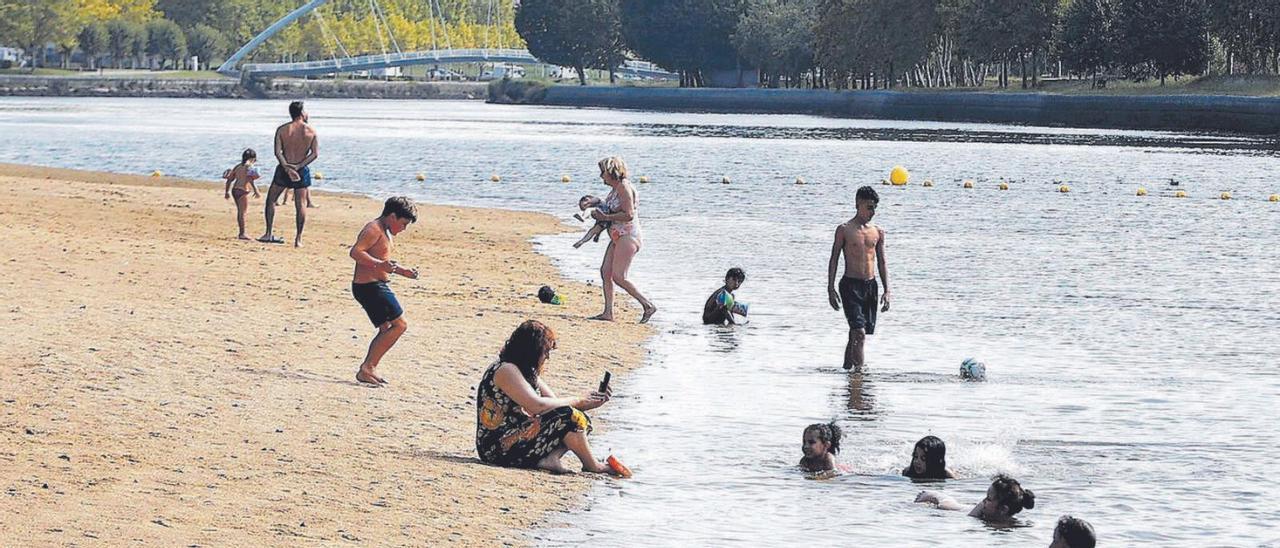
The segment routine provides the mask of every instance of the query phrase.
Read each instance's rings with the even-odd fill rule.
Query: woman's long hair
[[[947,471],[945,458],[946,454],[946,446],[940,438],[930,435],[919,440],[915,445],[915,449],[923,450],[925,465],[924,473],[915,473],[914,466],[909,465],[904,473],[905,476],[917,479],[947,479]],[[913,450],[913,461],[914,459],[914,448]]]
[[[553,330],[544,324],[536,320],[527,320],[516,328],[505,343],[498,358],[503,362],[515,364],[529,383],[536,386],[538,377],[550,352],[556,345],[556,336]]]

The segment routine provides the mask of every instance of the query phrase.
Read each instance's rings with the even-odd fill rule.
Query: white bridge
[[[239,49],[216,70],[220,73],[245,78],[283,76],[304,76],[418,65],[433,65],[453,63],[498,63],[531,64],[543,63],[524,49],[502,48],[500,42],[496,48],[456,49],[449,46],[449,40],[441,25],[444,47],[439,47],[434,25],[432,29],[433,48],[429,50],[404,52],[400,48],[375,0],[371,0],[370,9],[376,24],[381,22],[378,37],[383,49],[382,53],[350,56],[335,34],[332,38],[342,56],[333,55],[330,59],[289,63],[248,63],[237,69],[238,64],[251,52],[288,25],[308,14],[314,14],[320,24],[322,33],[329,36],[323,17],[315,10],[329,0],[311,0],[271,25]],[[652,78],[669,78],[675,75],[647,62],[627,61],[614,72]],[[438,0],[427,0],[433,15],[441,13]],[[497,12],[496,3],[491,1],[490,24]],[[386,50],[388,40],[395,51]],[[389,40],[383,39],[383,29]]]

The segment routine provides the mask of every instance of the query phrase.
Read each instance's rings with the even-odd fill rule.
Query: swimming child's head
[[[242,153],[242,163],[256,162],[257,158],[256,152],[251,148],[246,148]]]
[[[945,458],[946,452],[946,446],[940,438],[930,435],[919,440],[914,446],[911,464],[908,468],[906,475],[911,478],[932,479],[945,479],[947,475]]]
[[[838,454],[840,450],[840,443],[842,436],[842,431],[835,422],[825,424],[821,423],[810,424],[803,432],[802,450],[806,458],[820,458],[829,453]]]
[[[868,220],[872,218],[878,205],[879,199],[877,192],[870,186],[863,186],[856,191],[856,206],[858,215]]]
[[[1035,495],[1031,490],[1023,489],[1018,481],[1004,474],[999,474],[993,481],[987,492],[986,496],[980,504],[981,510],[980,518],[989,521],[998,521],[1007,520],[1024,509],[1034,508],[1035,502]]]
[[[740,267],[733,267],[728,270],[725,276],[725,284],[729,291],[733,291],[740,287],[745,281],[745,273]]]
[[[1096,536],[1093,528],[1087,521],[1070,515],[1063,515],[1058,521],[1054,531],[1052,543],[1049,548],[1094,548],[1096,544]]]
[[[599,161],[598,166],[601,172],[601,178],[607,183],[621,181],[628,177],[628,169],[622,158],[615,156],[610,156]]]
[[[386,228],[394,235],[398,234],[407,228],[409,224],[416,222],[417,218],[416,204],[410,198],[403,196],[397,196],[386,199],[381,217],[386,221]]]

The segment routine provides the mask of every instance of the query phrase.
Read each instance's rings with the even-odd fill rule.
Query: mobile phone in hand
[[[611,373],[608,371],[606,371],[597,391],[604,394],[608,388],[609,383],[611,379]]]

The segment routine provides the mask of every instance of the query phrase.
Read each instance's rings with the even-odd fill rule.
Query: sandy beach
[[[0,233],[8,244],[0,259],[0,356],[6,372],[0,412],[3,529],[7,545],[187,545],[191,546],[524,544],[523,530],[544,520],[547,512],[578,504],[593,481],[611,480],[496,468],[480,464],[474,452],[474,386],[512,329],[525,318],[541,319],[560,334],[559,350],[548,365],[548,382],[562,395],[585,393],[597,384],[605,368],[619,374],[640,363],[648,329],[633,322],[639,310],[619,309],[626,321],[610,324],[584,320],[600,310],[599,289],[563,280],[547,258],[532,252],[530,237],[565,229],[553,217],[529,213],[420,205],[420,222],[397,238],[396,259],[422,270],[418,282],[396,277],[392,284],[406,310],[409,329],[378,370],[392,385],[381,389],[363,388],[352,379],[374,330],[349,292],[353,262],[346,254],[361,225],[379,214],[381,202],[354,196],[319,194],[309,216],[304,248],[237,241],[233,203],[223,199],[221,184],[0,164]],[[540,304],[533,294],[546,282],[569,297],[563,308]],[[292,239],[293,202],[277,214],[278,234]],[[250,201],[249,233],[262,234],[262,199]],[[602,459],[611,448],[595,444]]]

